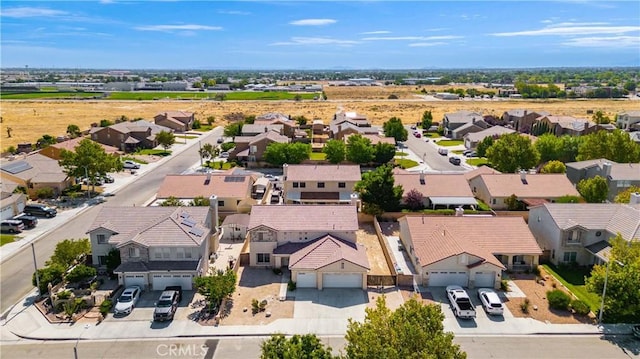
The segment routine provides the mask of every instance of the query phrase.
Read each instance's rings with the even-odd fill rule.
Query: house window
[[[293,188],[298,188],[299,187],[299,183],[297,182],[293,182]]]
[[[99,266],[106,266],[107,260],[107,256],[98,256],[98,262]]]
[[[264,241],[265,239],[265,232],[257,232],[257,235],[258,241]]]
[[[346,183],[344,182],[339,182],[338,185],[339,188],[346,188]]]
[[[300,188],[306,188],[306,183],[304,182],[300,182],[299,184]]]
[[[185,255],[185,249],[183,248],[177,248],[176,251],[176,258],[179,259],[184,259]]]
[[[265,264],[270,263],[270,254],[268,253],[257,253],[257,264]]]
[[[189,250],[185,250],[185,258],[188,259],[194,258],[193,257],[193,250],[191,249],[187,249]]]
[[[157,259],[162,259],[162,250],[160,248],[156,248],[154,251],[154,258]]]
[[[97,243],[100,244],[106,244],[107,242],[106,235],[102,234],[98,234],[97,237]]]
[[[171,256],[171,249],[167,247],[168,248],[164,248],[162,249],[163,251],[163,258],[165,259],[169,259]]]
[[[474,194],[477,190],[475,186],[474,185],[473,189]]]
[[[341,269],[344,269],[345,267],[344,262],[341,262]]]
[[[492,204],[494,204],[495,206],[496,202],[496,199],[494,199],[496,198],[492,199]]]
[[[569,263],[574,262],[576,262],[577,254],[577,252],[564,252],[563,255],[563,262]]]
[[[250,154],[253,154],[257,152],[257,146],[250,146]]]
[[[222,201],[218,201],[218,206],[220,207],[224,207],[224,204],[225,206],[223,199]]]
[[[323,182],[318,182],[317,185],[318,188],[325,188],[325,183]]]
[[[129,250],[129,257],[133,258],[137,258],[141,256],[140,255],[139,248],[134,247],[130,247]]]

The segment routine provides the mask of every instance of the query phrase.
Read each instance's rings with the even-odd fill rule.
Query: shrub
[[[70,298],[71,294],[71,292],[67,290],[63,291],[60,292],[56,294],[59,299],[66,299]]]
[[[67,274],[66,279],[70,282],[79,282],[86,279],[96,276],[97,272],[95,268],[80,264],[75,267]]]
[[[568,309],[569,305],[571,302],[571,297],[563,291],[558,289],[554,289],[546,293],[549,304],[551,308],[564,310]]]
[[[388,97],[388,99],[398,99],[398,96],[394,94],[390,94]]]
[[[36,190],[36,194],[37,198],[42,199],[54,198],[54,192],[53,188],[49,187],[44,187]]]
[[[106,317],[107,313],[108,314],[112,307],[113,303],[111,300],[107,299],[103,301],[99,308],[100,313],[104,316]]]
[[[225,142],[220,145],[221,150],[225,152],[230,150],[231,149],[235,147],[235,143],[233,142]]]
[[[201,128],[201,124],[200,120],[194,120],[193,125],[192,123],[192,127],[193,129],[197,129]]]
[[[523,313],[527,314],[529,313],[530,301],[528,298],[525,298],[523,302],[522,302],[520,306]]]
[[[509,286],[508,281],[503,279],[502,281],[501,279],[501,290],[502,290],[506,292],[510,291],[510,290]]]
[[[252,299],[252,312],[254,315],[258,313],[266,310],[267,301],[265,300],[260,301],[260,302],[256,299]]]
[[[287,287],[289,291],[295,291],[297,286],[295,285],[297,284],[290,279],[288,283]]]
[[[590,309],[588,305],[582,301],[575,299],[577,300],[572,300],[570,304],[571,308],[574,310],[576,314],[581,315],[587,315],[590,311]]]

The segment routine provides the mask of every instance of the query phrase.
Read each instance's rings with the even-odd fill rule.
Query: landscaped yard
[[[395,162],[395,164],[399,165],[400,167],[404,169],[414,167],[418,165],[418,163],[412,160],[406,159],[397,159],[396,157]]]
[[[2,246],[6,244],[14,242],[16,238],[16,236],[14,235],[1,234],[0,237],[0,246]]]
[[[171,154],[171,151],[167,150],[155,149],[142,149],[135,153],[141,155],[150,155],[163,156],[167,156]]]
[[[208,164],[204,166],[214,169],[220,169],[225,170],[229,169],[233,167],[232,163],[221,161],[216,161],[212,162],[208,162]]]
[[[441,146],[446,146],[446,147],[462,145],[464,142],[461,140],[439,140],[441,141],[437,141],[437,144]]]
[[[400,151],[396,151],[398,152],[395,152],[395,156],[407,156],[408,154],[408,153]]]
[[[441,135],[436,132],[426,132],[428,133],[423,133],[423,136],[426,137],[433,138],[437,138],[442,137]]]
[[[193,129],[194,131],[201,132],[205,132],[209,131],[213,129],[213,126],[212,126],[205,124],[201,124],[201,126],[197,129]]]
[[[575,295],[584,302],[595,312],[600,308],[600,296],[594,293],[587,291],[585,284],[585,276],[590,276],[591,270],[587,267],[583,267],[563,266],[557,267],[551,264],[542,265],[548,273],[552,275]]]
[[[474,158],[468,159],[467,158],[466,163],[472,166],[480,166],[484,165],[489,164],[489,163],[488,159],[484,158]]]
[[[311,160],[320,161],[322,161],[326,159],[326,154],[322,152],[311,152],[310,157]]]

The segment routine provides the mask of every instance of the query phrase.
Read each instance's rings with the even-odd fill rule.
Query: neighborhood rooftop
[[[358,224],[356,207],[349,205],[284,205],[278,206],[258,205],[254,205],[251,210],[251,216],[249,224],[249,230],[261,226],[265,226],[282,231],[322,231],[326,232],[337,231],[354,231],[358,230]]]
[[[520,198],[562,197],[567,195],[576,196],[580,195],[568,179],[565,174],[481,174],[480,176],[492,196],[499,197],[508,197],[514,194]],[[526,179],[521,179],[523,175]]]
[[[361,180],[360,165],[287,165],[286,170],[285,168],[286,181],[357,181]]]
[[[157,193],[157,198],[167,198],[172,196],[178,198],[194,198],[200,196],[207,198],[214,194],[219,197],[232,197],[243,198],[248,196],[249,186],[252,181],[251,176],[245,175],[211,174],[190,174],[182,175],[172,174],[165,177]]]

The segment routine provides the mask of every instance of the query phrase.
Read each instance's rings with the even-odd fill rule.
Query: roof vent
[[[523,170],[521,170],[520,173],[520,178],[523,184],[527,185],[528,183],[526,178],[527,172]]]

